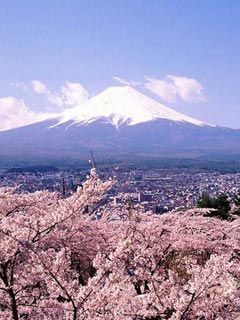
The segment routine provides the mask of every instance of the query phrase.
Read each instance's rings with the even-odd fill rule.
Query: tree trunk
[[[9,289],[8,292],[11,300],[11,304],[12,314],[13,320],[19,320],[18,313],[17,305],[15,295],[13,289]]]

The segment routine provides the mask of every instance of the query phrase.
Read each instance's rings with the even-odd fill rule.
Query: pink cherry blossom
[[[101,219],[96,219],[94,214],[85,214],[85,208],[99,204],[104,194],[113,186],[113,181],[101,181],[94,168],[82,187],[68,198],[62,199],[59,194],[45,191],[39,191],[34,193],[20,194],[13,188],[0,188],[0,319],[49,320],[65,319],[70,320],[156,320],[160,319],[183,320],[199,320],[222,319],[235,320],[240,319],[240,217],[230,222],[204,216],[206,209],[195,209],[156,216],[150,212],[144,213],[141,207],[129,204],[122,208],[108,209],[101,205]]]

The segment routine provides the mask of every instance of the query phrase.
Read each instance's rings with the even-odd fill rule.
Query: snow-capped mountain
[[[96,120],[103,119],[116,127],[123,125],[134,125],[158,119],[163,119],[180,122],[185,122],[200,126],[204,126],[208,124],[187,116],[167,107],[143,94],[131,87],[127,86],[119,87],[111,87],[91,99],[82,105],[66,111],[60,116],[58,124],[61,124],[72,120],[75,124],[90,123]]]
[[[37,123],[8,131],[0,132],[0,139],[1,155],[16,158],[36,157],[41,156],[50,158],[73,157],[79,159],[89,157],[89,151],[93,149],[99,157],[118,158],[123,156],[130,157],[190,156],[198,156],[203,154],[216,153],[227,154],[231,153],[240,154],[240,131],[211,125],[185,115],[165,106],[128,86],[109,88],[80,106],[68,110],[59,115]]]

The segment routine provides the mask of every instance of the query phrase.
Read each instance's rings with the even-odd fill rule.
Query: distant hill
[[[26,167],[21,167],[11,168],[6,171],[8,173],[24,173],[28,172],[35,173],[42,173],[53,172],[57,172],[60,170],[56,167],[52,166],[30,166]]]
[[[223,155],[240,154],[240,130],[231,129],[208,124],[180,113],[161,104],[130,87],[114,87],[106,90],[88,101],[82,105],[66,111],[57,117],[12,130],[0,132],[1,156],[13,157],[24,157],[69,158],[85,159],[89,158],[89,151],[93,150],[98,156],[103,158],[146,157],[198,157],[209,154],[216,155]]]

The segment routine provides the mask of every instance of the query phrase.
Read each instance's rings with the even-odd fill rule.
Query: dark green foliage
[[[238,208],[232,213],[235,215],[240,216],[240,208]]]
[[[196,205],[200,208],[210,208],[214,209],[209,212],[206,216],[213,217],[217,217],[224,220],[231,220],[230,210],[231,210],[230,202],[228,199],[227,195],[222,193],[217,197],[210,197],[208,194],[204,193],[198,201]]]
[[[240,206],[240,195],[235,194],[233,198],[234,203],[236,206]]]
[[[234,195],[233,199],[234,205],[235,203],[236,208],[234,212],[234,214],[240,216],[240,196],[239,194],[237,195],[238,194]]]
[[[213,199],[215,198],[211,198],[207,193],[203,193],[201,197],[200,198],[197,203],[197,207],[202,208],[213,208],[214,206],[214,204]]]

